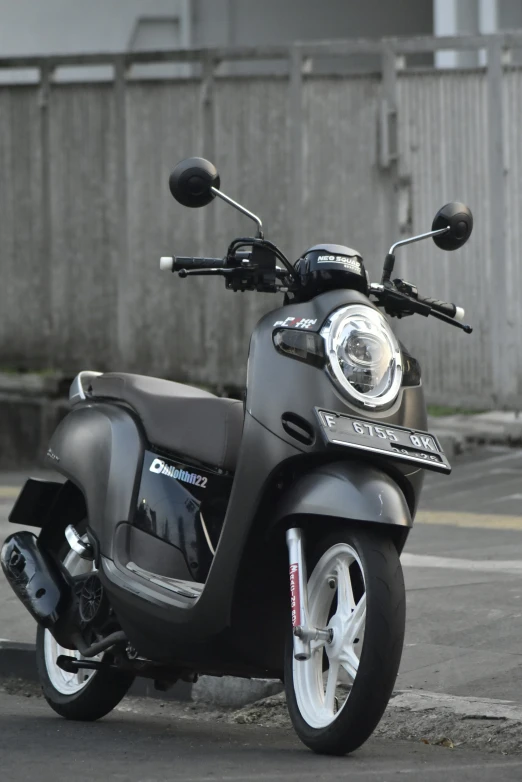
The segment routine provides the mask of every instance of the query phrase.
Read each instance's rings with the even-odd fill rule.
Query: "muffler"
[[[36,621],[45,628],[52,629],[69,608],[73,600],[73,586],[69,576],[41,546],[35,535],[27,531],[21,531],[8,537],[1,550],[0,559],[3,571],[12,589]]]

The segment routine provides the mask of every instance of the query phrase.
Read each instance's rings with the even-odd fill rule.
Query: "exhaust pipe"
[[[116,631],[91,645],[87,644],[83,638],[80,630],[81,626],[73,580],[65,569],[61,567],[41,545],[35,535],[27,531],[22,531],[9,536],[6,540],[0,553],[0,560],[3,571],[12,589],[38,624],[49,630],[61,646],[73,650],[78,650],[83,657],[94,657],[114,645],[128,642],[124,631]]]
[[[27,531],[22,531],[8,537],[1,550],[0,559],[3,571],[12,589],[36,621],[45,628],[52,629],[71,605],[73,594],[72,582],[66,573],[41,546],[35,535]]]

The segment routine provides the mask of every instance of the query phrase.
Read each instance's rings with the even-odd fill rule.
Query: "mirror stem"
[[[395,259],[395,251],[398,247],[420,241],[424,239],[447,233],[450,229],[450,226],[398,241],[391,246],[385,260],[381,282],[383,284],[389,282],[394,267]]]
[[[228,204],[232,206],[240,212],[254,221],[258,227],[257,238],[264,239],[262,220],[260,218],[232,199],[216,188],[211,187],[211,192],[216,196],[220,198]]]

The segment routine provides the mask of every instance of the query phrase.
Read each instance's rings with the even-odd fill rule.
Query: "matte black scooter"
[[[221,275],[231,291],[285,292],[285,302],[258,322],[251,339],[245,404],[173,382],[130,374],[81,372],[71,386],[71,411],[57,429],[48,448],[48,463],[66,478],[66,483],[27,480],[9,520],[40,529],[38,538],[28,531],[9,536],[1,552],[2,567],[11,586],[38,623],[37,660],[44,693],[54,711],[70,719],[97,719],[110,711],[123,697],[134,676],[147,676],[162,689],[179,680],[193,681],[198,673],[284,678],[291,719],[301,740],[316,752],[342,754],[358,748],[375,729],[392,693],[402,652],[405,621],[405,591],[399,557],[413,522],[425,469],[451,472],[436,437],[425,432],[427,421],[419,364],[398,342],[379,307],[391,316],[430,315],[470,332],[460,321],[463,311],[452,304],[421,298],[412,284],[391,278],[396,246],[431,236],[443,250],[462,247],[473,229],[469,208],[452,202],[439,211],[429,233],[394,244],[387,256],[381,283],[370,285],[361,254],[347,247],[326,243],[310,248],[293,266],[278,248],[263,238],[261,220],[220,192],[218,175],[211,163],[195,157],[176,166],[169,182],[174,198],[188,207],[204,206],[218,196],[257,221],[257,236],[233,240],[224,258],[161,258],[161,269],[177,271],[180,277]]]

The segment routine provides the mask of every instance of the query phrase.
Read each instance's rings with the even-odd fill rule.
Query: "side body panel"
[[[72,481],[81,491],[85,498],[90,526],[98,537],[101,553],[108,558],[113,558],[114,534],[118,524],[129,519],[134,508],[137,483],[141,470],[145,445],[145,440],[139,423],[128,410],[116,405],[101,402],[74,407],[57,428],[50,442],[50,449],[53,454],[52,467]]]

